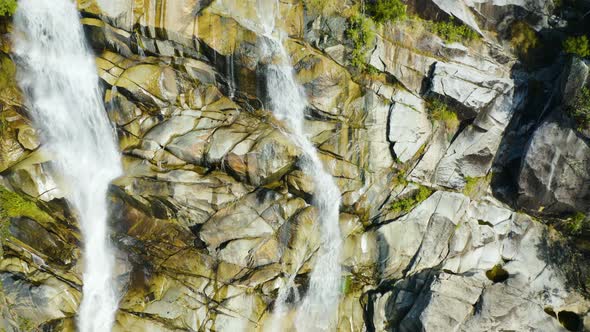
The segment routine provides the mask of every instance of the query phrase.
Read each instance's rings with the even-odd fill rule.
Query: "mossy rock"
[[[3,112],[7,105],[14,106],[21,106],[23,101],[23,97],[16,82],[16,65],[7,54],[0,52],[0,112]]]
[[[486,276],[487,278],[495,283],[498,283],[506,281],[509,277],[509,273],[500,265],[499,264],[495,266],[490,270],[486,271]]]

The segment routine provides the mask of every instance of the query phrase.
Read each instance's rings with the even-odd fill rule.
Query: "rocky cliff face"
[[[346,11],[318,16],[298,0],[278,1],[277,22],[287,35],[286,48],[309,103],[305,126],[328,172],[334,176],[342,193],[340,228],[344,238],[342,296],[338,310],[338,331],[553,331],[590,329],[585,231],[573,241],[564,235],[566,226],[590,211],[590,137],[576,128],[562,106],[588,84],[588,62],[558,58],[542,67],[524,68],[505,35],[511,23],[525,18],[535,30],[551,30],[557,26],[553,1],[409,1],[409,10],[426,18],[455,17],[482,35],[468,42],[448,42],[412,19],[375,26],[376,35],[365,56],[373,71],[365,74],[352,66]],[[298,164],[302,154],[267,108],[264,59],[260,50],[264,37],[260,29],[264,16],[255,0],[77,1],[89,42],[94,49],[108,114],[117,129],[126,174],[111,184],[110,195],[112,238],[117,248],[117,280],[121,298],[114,331],[258,331],[269,321],[279,287],[293,274],[300,293],[304,295],[319,243],[317,212],[312,198],[319,189]],[[73,331],[81,293],[81,238],[75,216],[69,209],[50,170],[51,159],[27,117],[27,106],[14,82],[15,68],[10,45],[10,21],[2,21],[0,97],[0,217],[3,255],[0,260],[0,328],[9,331]]]

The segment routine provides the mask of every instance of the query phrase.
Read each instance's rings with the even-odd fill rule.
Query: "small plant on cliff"
[[[0,217],[0,258],[3,257],[4,253],[3,248],[3,243],[5,239],[9,238],[10,234],[9,227],[9,221]]]
[[[468,177],[468,176],[464,178],[466,182],[464,187],[463,192],[466,196],[471,197],[477,190],[480,182],[480,178],[474,177]]]
[[[518,21],[512,25],[510,33],[511,37],[510,42],[512,46],[515,50],[519,56],[525,57],[530,53],[528,52],[538,46],[539,42],[535,31],[526,23],[522,21]]]
[[[579,37],[570,37],[565,40],[563,44],[563,48],[565,52],[569,54],[573,54],[583,58],[590,56],[590,47],[588,39],[586,36],[581,36]]]
[[[377,22],[380,23],[391,21],[394,21],[402,19],[406,17],[406,6],[399,0],[377,0],[377,1],[367,7],[369,15]]]
[[[455,23],[452,17],[450,21],[434,22],[431,24],[430,29],[433,33],[439,36],[445,40],[449,42],[468,42],[476,39],[480,36],[476,32],[466,25],[459,23]]]
[[[568,232],[572,235],[579,235],[585,227],[586,225],[586,216],[584,213],[578,212],[577,213],[573,215],[569,218],[567,219],[565,224]]]
[[[431,119],[443,122],[448,132],[453,133],[459,128],[460,122],[458,118],[456,113],[444,102],[437,98],[433,98],[435,99],[430,100],[427,106],[430,114]]]
[[[353,15],[349,18],[349,25],[346,33],[352,42],[353,46],[351,54],[351,64],[355,67],[361,70],[365,70],[367,66],[366,60],[367,56],[367,52],[375,37],[374,30],[374,25],[371,19],[357,13]]]
[[[395,213],[407,212],[415,206],[428,198],[432,194],[432,190],[424,186],[420,186],[417,192],[408,197],[402,199],[393,203],[392,206],[392,211]]]
[[[17,1],[15,0],[0,0],[0,16],[9,16],[14,14],[16,10],[17,6]]]
[[[590,89],[584,86],[577,95],[573,103],[567,110],[569,114],[576,122],[577,126],[579,130],[584,130],[590,127]]]

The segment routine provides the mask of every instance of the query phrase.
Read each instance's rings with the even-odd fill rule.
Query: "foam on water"
[[[28,107],[35,125],[40,132],[43,145],[52,155],[52,170],[55,177],[61,179],[61,189],[78,218],[84,244],[83,298],[79,309],[78,330],[85,332],[102,332],[111,330],[118,304],[113,278],[114,256],[108,239],[106,194],[110,182],[121,174],[121,162],[114,132],[107,118],[99,87],[94,57],[86,45],[79,15],[74,2],[67,0],[21,0],[15,17],[14,48],[18,65],[18,77],[19,83],[27,98]]]

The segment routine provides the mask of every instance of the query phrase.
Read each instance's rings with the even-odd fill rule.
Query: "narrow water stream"
[[[287,134],[294,143],[301,148],[303,154],[300,166],[303,172],[312,177],[315,188],[313,202],[317,209],[320,226],[320,247],[310,277],[308,290],[298,307],[295,324],[298,331],[335,331],[340,294],[341,280],[341,267],[339,261],[342,244],[342,240],[339,225],[339,209],[341,201],[341,194],[331,174],[326,171],[315,147],[309,139],[305,129],[304,123],[307,100],[304,92],[296,80],[294,71],[281,34],[275,26],[275,19],[278,15],[278,2],[271,0],[259,0],[259,15],[261,19],[265,41],[262,46],[263,57],[271,57],[266,72],[269,106],[275,117],[286,125]],[[294,275],[280,291],[275,306],[275,319],[280,321],[286,313],[286,300],[293,287]]]

